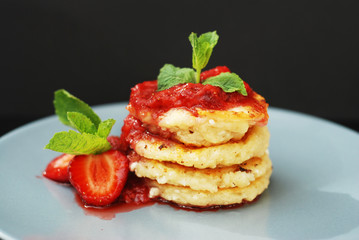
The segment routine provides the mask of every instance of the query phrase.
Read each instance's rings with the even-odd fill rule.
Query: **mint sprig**
[[[219,37],[215,31],[211,32],[205,33],[197,37],[197,34],[192,32],[189,37],[189,40],[191,44],[193,49],[192,56],[192,60],[193,68],[196,69],[196,83],[200,83],[200,76],[201,70],[205,68],[206,64],[207,65],[213,50],[218,41]]]
[[[168,89],[178,84],[185,83],[200,83],[200,77],[202,69],[206,67],[219,38],[219,37],[215,31],[202,34],[197,38],[197,34],[192,32],[189,37],[190,42],[193,50],[192,55],[192,63],[193,69],[176,67],[170,64],[165,64],[160,70],[157,80],[158,85],[157,90],[160,91]],[[247,97],[247,93],[242,79],[236,73],[222,73],[216,76],[206,79],[202,84],[206,85],[207,84],[220,87],[225,92],[238,92]]]
[[[114,118],[103,121],[100,118],[92,109],[89,105],[72,95],[64,89],[62,89],[55,92],[55,96],[54,103],[55,111],[58,116],[60,121],[66,125],[70,126],[79,131],[77,132],[72,130],[56,133],[44,148],[59,152],[77,155],[86,154],[98,154],[111,149],[111,144],[106,140],[115,122]]]

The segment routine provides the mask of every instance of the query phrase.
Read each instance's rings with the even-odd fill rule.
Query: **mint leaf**
[[[80,132],[80,133],[71,130],[68,132],[57,132],[45,147],[45,149],[76,155],[83,154],[98,154],[107,151],[111,148],[111,144],[106,140],[115,122],[114,118],[102,122],[100,118],[91,108],[91,107],[81,100],[72,95],[64,89],[62,89],[55,92],[55,97],[54,101],[55,111],[61,122],[74,128]]]
[[[67,113],[70,112],[77,112],[81,113],[90,119],[91,121],[95,126],[97,128],[101,121],[101,120],[97,114],[92,110],[90,106],[81,100],[70,94],[70,93],[63,89],[55,91],[55,97],[54,101],[55,111],[59,118],[62,123],[69,126],[74,127],[68,119],[67,117]]]
[[[183,68],[175,67],[174,65],[170,64],[165,64],[160,70],[160,72],[158,76],[158,86],[157,90],[160,91],[164,90],[181,83],[195,83],[195,73],[193,69],[187,68]]]
[[[104,152],[112,148],[111,147],[110,143],[104,138],[99,137],[95,135],[84,133],[81,134],[70,129],[69,132],[57,132],[45,147],[45,149],[49,149],[54,151],[71,154],[75,155],[90,154],[96,154]]]
[[[217,31],[215,31],[206,33],[200,35],[200,37],[197,37],[197,34],[192,32],[189,37],[189,40],[193,48],[192,59],[193,68],[196,69],[196,82],[199,83],[200,81],[200,75],[201,71],[207,64],[214,48],[218,41],[219,37],[216,32]]]
[[[234,73],[225,72],[213,77],[211,77],[205,80],[202,84],[205,85],[207,84],[220,87],[226,92],[234,92],[236,91],[245,96],[247,96],[247,94],[245,86],[242,79],[236,74]]]
[[[96,135],[103,138],[107,138],[108,134],[109,135],[112,128],[116,121],[113,119],[109,119],[100,123],[97,131]]]
[[[67,114],[67,118],[71,124],[73,126],[81,133],[86,133],[95,134],[97,130],[93,122],[87,117],[85,115],[78,112],[68,112]]]

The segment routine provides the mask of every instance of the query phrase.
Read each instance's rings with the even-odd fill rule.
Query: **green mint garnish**
[[[176,67],[171,64],[166,64],[160,69],[160,73],[158,77],[158,91],[164,90],[181,83],[196,83],[194,70],[190,68],[180,68]]]
[[[97,114],[92,110],[90,106],[81,100],[72,95],[64,89],[60,89],[55,92],[55,96],[54,103],[55,111],[58,116],[60,121],[64,124],[73,127],[73,126],[70,122],[67,117],[67,113],[70,112],[76,112],[81,113],[90,119],[92,122],[96,127],[97,128],[101,121],[101,120]]]
[[[191,44],[193,49],[192,58],[192,64],[194,69],[196,69],[196,83],[200,83],[200,74],[202,69],[204,69],[208,62],[212,53],[213,49],[217,43],[219,38],[219,37],[215,31],[211,32],[205,33],[197,37],[197,34],[192,32],[189,37],[189,40]]]
[[[48,149],[59,152],[76,155],[89,154],[98,154],[106,151],[112,148],[109,143],[106,139],[92,134],[84,133],[80,133],[70,130],[67,132],[65,131],[56,133],[53,137],[45,147],[45,149]]]
[[[115,123],[115,119],[109,119],[102,122],[100,118],[92,109],[89,105],[69,93],[65,90],[62,89],[55,92],[55,98],[54,103],[55,111],[58,116],[60,121],[66,125],[70,126],[79,131],[77,132],[72,130],[56,133],[44,148],[59,152],[77,155],[86,154],[98,154],[111,149],[111,145],[106,139]]]
[[[80,133],[84,133],[95,134],[97,130],[95,124],[87,117],[83,114],[78,112],[68,112],[67,114],[67,118],[71,125],[73,127],[79,131]]]
[[[187,68],[179,68],[169,64],[165,64],[160,70],[158,77],[158,85],[157,90],[160,91],[168,89],[178,84],[185,83],[200,83],[201,70],[205,68],[218,41],[219,37],[215,31],[202,34],[198,37],[196,33],[190,33],[189,40],[193,49],[192,56],[192,63],[193,69]],[[225,92],[238,92],[247,97],[247,93],[242,79],[236,73],[222,73],[216,76],[208,78],[202,84],[206,85],[207,84],[220,87]]]
[[[243,81],[237,74],[233,73],[225,72],[213,77],[211,77],[205,80],[202,84],[205,85],[207,84],[220,87],[226,92],[234,92],[236,91],[245,96],[247,96],[246,88],[245,87]]]
[[[100,123],[97,131],[96,135],[103,138],[107,138],[108,134],[109,135],[112,128],[116,121],[113,119],[109,119]]]

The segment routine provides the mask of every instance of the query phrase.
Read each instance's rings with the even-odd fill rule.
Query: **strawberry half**
[[[63,154],[53,159],[47,166],[44,172],[43,171],[43,176],[50,179],[58,182],[65,183],[69,182],[68,167],[70,161],[76,156],[73,155],[67,154]]]
[[[229,68],[225,66],[218,66],[216,67],[206,71],[204,71],[200,74],[200,78],[201,82],[210,77],[213,77],[225,72],[230,72]]]
[[[79,194],[82,199],[87,205],[98,206],[107,206],[116,200],[119,196],[126,182],[129,169],[129,165],[127,157],[119,151],[115,150],[109,150],[109,151],[96,155],[81,155],[77,156],[70,162],[68,170],[70,183],[72,184]]]

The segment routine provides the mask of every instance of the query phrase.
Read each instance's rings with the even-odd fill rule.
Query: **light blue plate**
[[[111,220],[103,220],[97,216],[89,215],[76,203],[73,191],[69,187],[52,182],[44,178],[39,177],[50,160],[60,154],[42,149],[55,132],[68,129],[59,122],[55,116],[49,117],[26,125],[0,138],[0,238],[9,239],[162,239],[300,239],[359,239],[359,133],[330,122],[306,115],[270,107],[270,117],[269,126],[271,134],[270,155],[274,166],[274,170],[269,188],[256,203],[238,209],[222,210],[215,212],[191,212],[174,209],[170,206],[157,204],[129,212],[119,213]],[[118,121],[111,133],[119,136],[123,118],[128,114],[124,104],[110,104],[94,108],[103,119],[114,118]]]

